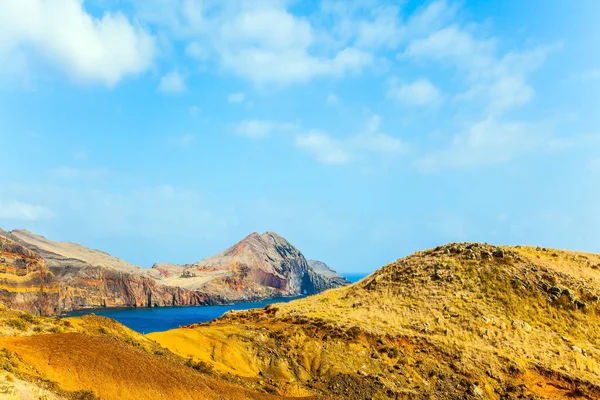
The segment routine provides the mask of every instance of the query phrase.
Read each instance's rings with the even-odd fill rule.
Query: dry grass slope
[[[111,399],[238,399],[272,399],[277,398],[264,393],[255,392],[213,376],[209,368],[203,368],[201,363],[191,362],[174,354],[142,335],[129,329],[113,320],[92,315],[83,317],[65,319],[38,317],[29,314],[2,308],[0,312],[0,399],[72,399],[76,400]]]
[[[600,306],[600,255],[526,247],[500,247],[471,243],[449,245],[418,253],[391,263],[357,284],[263,310],[232,313],[215,322],[148,335],[177,354],[210,364],[218,372],[237,376],[250,387],[264,387],[282,395],[328,394],[345,398],[486,398],[494,399],[517,398],[542,399],[569,398],[600,399]]]

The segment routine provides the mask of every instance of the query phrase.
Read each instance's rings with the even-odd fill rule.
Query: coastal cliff
[[[0,230],[0,246],[0,302],[13,309],[29,312],[38,315],[56,315],[59,311],[59,284],[56,278],[50,270],[44,259],[34,252],[29,250],[10,238],[6,232]]]
[[[155,264],[153,268],[144,268],[136,266],[102,251],[91,249],[75,243],[53,241],[24,230],[15,230],[9,233],[2,230],[0,236],[6,241],[12,243],[10,248],[20,248],[19,259],[34,265],[17,273],[30,275],[28,279],[11,274],[12,269],[8,268],[5,274],[8,287],[13,289],[12,295],[6,294],[4,304],[22,304],[22,310],[50,315],[88,308],[111,307],[146,307],[206,305],[317,293],[327,289],[350,283],[327,267],[311,266],[300,251],[279,235],[269,232],[262,235],[254,233],[222,253],[191,265]],[[32,294],[22,294],[25,289],[37,294],[40,290],[47,298],[48,306],[33,305]]]

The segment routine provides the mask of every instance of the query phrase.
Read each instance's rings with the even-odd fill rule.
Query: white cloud
[[[335,139],[323,132],[314,130],[302,135],[297,136],[295,142],[297,147],[314,155],[318,162],[325,164],[345,164],[353,160],[353,157],[344,141]]]
[[[407,105],[418,106],[425,106],[437,104],[441,101],[442,95],[439,89],[426,78],[422,78],[410,83],[402,83],[397,78],[391,79],[391,81],[387,96]]]
[[[0,200],[0,219],[32,221],[52,218],[56,215],[51,210],[43,206],[29,204],[18,201],[4,201]]]
[[[236,93],[232,93],[228,95],[228,102],[231,103],[239,103],[244,102],[245,98],[245,94],[242,92],[238,92]]]
[[[494,50],[495,44],[494,40],[490,39],[486,40],[477,40],[468,32],[455,25],[444,28],[432,33],[425,38],[420,39],[416,39],[410,42],[405,52],[399,56],[406,56],[417,58],[444,60],[456,65],[470,69],[480,69],[491,67],[491,54]]]
[[[374,115],[368,120],[367,125],[364,131],[341,139],[335,138],[324,132],[315,130],[296,136],[295,143],[297,147],[311,154],[316,158],[318,162],[325,164],[340,165],[363,160],[370,155],[374,154],[383,155],[398,155],[404,153],[407,147],[401,140],[385,133],[379,132],[381,119],[378,115]]]
[[[432,33],[424,38],[412,40],[409,44],[405,52],[399,55],[400,59],[409,58],[442,62],[455,67],[464,74],[469,85],[468,90],[456,96],[457,100],[485,101],[489,114],[500,115],[506,111],[523,105],[531,101],[535,94],[533,89],[526,81],[527,74],[537,69],[543,64],[549,53],[561,46],[539,46],[528,51],[510,52],[502,56],[497,55],[496,38],[478,39],[470,32],[456,25],[452,25]]]
[[[133,24],[121,13],[106,13],[100,18],[93,17],[84,10],[82,0],[58,0],[54,1],[34,0],[5,0],[0,5],[0,63],[9,63],[16,57],[26,66],[38,67],[38,56],[63,70],[75,80],[85,82],[99,82],[109,86],[114,86],[126,76],[137,75],[147,70],[151,66],[155,53],[155,46],[153,37],[141,27]],[[36,59],[35,63],[29,59]]]
[[[186,54],[200,62],[215,60],[226,70],[259,86],[285,86],[296,83],[306,82],[318,77],[339,77],[360,72],[372,63],[373,55],[348,44],[333,48],[323,45],[326,34],[308,18],[297,16],[287,10],[288,3],[284,1],[230,2],[199,2],[175,0],[171,2],[150,1],[135,5],[144,20],[164,26],[174,36],[185,43]],[[193,7],[187,3],[196,3]],[[190,12],[186,7],[195,10]]]
[[[507,122],[491,119],[487,119],[474,124],[466,130],[454,136],[449,146],[445,149],[434,151],[418,159],[416,163],[417,167],[424,171],[441,170],[449,168],[456,169],[467,169],[476,166],[484,166],[505,163],[542,145],[549,132],[544,126],[520,122]]]
[[[535,124],[524,121],[512,121],[506,118],[507,113],[531,102],[535,97],[535,91],[528,81],[528,75],[542,66],[549,54],[562,45],[539,46],[526,50],[501,53],[497,45],[498,40],[493,37],[477,37],[476,24],[465,28],[454,23],[409,42],[404,52],[398,55],[399,60],[414,60],[420,63],[433,62],[436,66],[440,65],[456,69],[466,89],[453,96],[455,101],[471,103],[473,115],[470,119],[474,122],[455,133],[448,146],[425,155],[418,160],[416,164],[421,170],[431,170],[449,168],[466,168],[510,162],[517,157],[542,147],[549,147],[553,139],[551,131],[540,124]],[[410,97],[406,89],[403,97]],[[390,93],[401,94],[400,90]]]
[[[261,6],[244,10],[224,22],[219,28],[218,39],[215,47],[223,66],[238,75],[260,85],[275,85],[282,86],[299,82],[305,82],[319,76],[342,76],[346,74],[359,72],[373,61],[371,55],[355,48],[347,47],[330,54],[317,54],[310,49],[315,43],[316,37],[311,24],[307,19],[296,17],[282,7],[268,2],[269,6]]]
[[[236,134],[252,139],[263,139],[276,132],[289,132],[296,129],[296,125],[289,123],[283,123],[275,121],[265,120],[243,120],[238,123],[234,130]]]
[[[162,77],[159,84],[158,90],[164,93],[173,94],[177,94],[187,91],[184,78],[176,71],[172,71]]]

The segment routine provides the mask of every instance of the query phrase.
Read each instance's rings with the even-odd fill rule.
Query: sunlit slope
[[[112,320],[91,315],[63,320],[41,317],[2,308],[0,315],[0,398],[15,399],[31,398],[64,399],[216,399],[272,399],[277,398],[264,393],[254,392],[212,375],[209,370],[198,370],[197,366],[162,348],[158,344]]]
[[[600,309],[598,303],[600,289],[600,255],[526,247],[502,247],[466,243],[444,246],[415,254],[387,265],[369,277],[352,286],[328,291],[322,294],[256,311],[231,313],[216,322],[147,335],[179,355],[210,363],[218,371],[261,380],[281,394],[331,394],[353,398],[491,398],[530,396],[534,398],[600,398]]]

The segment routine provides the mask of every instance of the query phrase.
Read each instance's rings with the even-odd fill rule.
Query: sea
[[[196,323],[209,321],[219,317],[231,310],[246,310],[256,308],[263,308],[267,305],[280,302],[288,302],[306,296],[295,296],[270,299],[257,302],[243,302],[224,305],[206,306],[169,307],[141,308],[101,308],[81,310],[65,314],[63,317],[81,316],[91,314],[103,316],[114,319],[133,330],[143,334],[172,329]],[[346,278],[353,283],[367,276],[367,274],[344,274]]]

